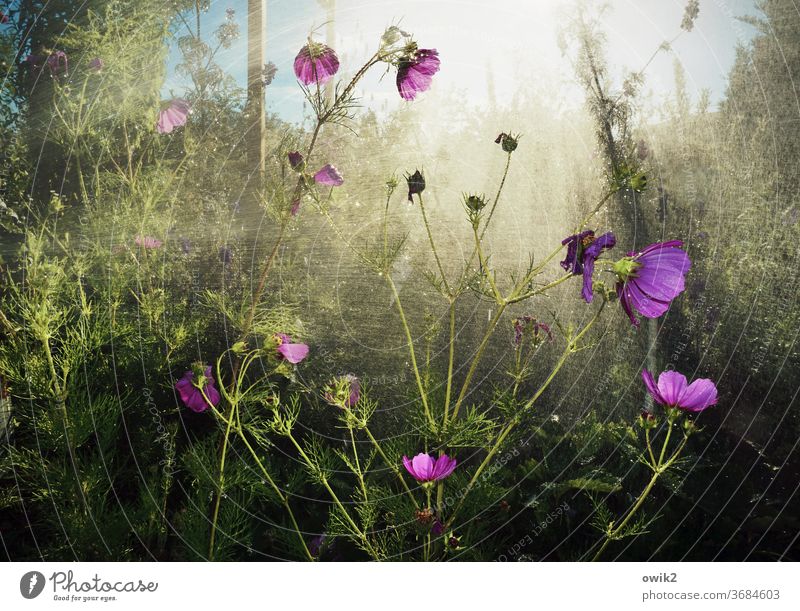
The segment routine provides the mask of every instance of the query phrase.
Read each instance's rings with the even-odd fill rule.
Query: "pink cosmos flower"
[[[645,369],[642,373],[642,377],[649,393],[656,402],[664,406],[678,408],[686,411],[698,413],[717,403],[718,395],[716,385],[709,379],[698,379],[687,385],[686,376],[674,371],[667,371],[660,373],[657,384],[651,373]]]
[[[277,348],[278,355],[283,359],[293,364],[301,363],[309,354],[309,345],[301,343],[292,343],[291,337],[285,334],[279,333],[274,336],[278,343]]]
[[[162,241],[150,236],[137,236],[134,241],[137,246],[142,247],[148,249],[153,249],[158,248],[162,246]]]
[[[179,98],[172,99],[165,109],[160,111],[157,126],[158,133],[163,134],[167,134],[172,132],[174,128],[185,125],[187,121],[190,110],[190,105],[185,99]]]
[[[316,83],[321,85],[328,81],[339,69],[339,60],[335,51],[326,45],[310,41],[298,53],[294,62],[294,70],[299,81],[305,85]]]
[[[344,180],[342,176],[336,167],[330,164],[325,164],[314,176],[314,180],[319,184],[327,186],[339,186],[343,184]]]
[[[417,49],[413,55],[402,58],[399,62],[396,82],[398,90],[402,98],[407,101],[414,100],[418,93],[426,91],[430,88],[433,75],[441,69],[437,49]]]
[[[410,459],[404,455],[402,460],[405,468],[417,481],[422,483],[436,481],[444,479],[452,474],[457,464],[457,459],[443,455],[436,459],[425,453],[421,453]]]
[[[204,378],[200,383],[202,390],[196,385],[194,380],[195,374],[193,371],[186,371],[183,377],[176,383],[175,387],[179,394],[182,401],[188,408],[197,413],[201,413],[207,410],[209,406],[202,392],[215,407],[220,402],[220,395],[215,386],[215,381],[212,375],[212,367],[206,366],[204,373]]]

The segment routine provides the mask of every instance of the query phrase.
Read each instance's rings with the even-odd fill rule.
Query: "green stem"
[[[289,516],[295,531],[301,543],[304,553],[309,560],[314,561],[315,559],[308,547],[300,529],[297,521],[288,501],[288,495],[284,494],[271,477],[244,434],[243,430],[239,428],[237,433],[244,443],[253,458],[259,467],[265,479],[281,500]]]
[[[419,505],[407,483],[402,475],[400,469],[396,466],[395,462],[389,460],[382,448],[368,428],[364,426],[364,430],[371,442],[383,460],[395,474],[400,481],[406,493],[414,505],[415,509],[419,509]]]
[[[484,257],[481,245],[481,241],[477,232],[477,227],[473,226],[473,231],[476,248],[479,258],[480,266],[482,273],[487,279],[494,295],[495,299],[498,304],[503,304],[505,301],[496,284],[493,275],[488,267],[488,260]]]
[[[494,213],[499,201],[509,171],[512,153],[507,153],[507,157],[505,167],[498,190],[488,216],[480,237],[481,241],[492,219]]]
[[[357,470],[356,474],[358,478],[363,496],[364,502],[367,502],[368,496],[362,471],[361,470],[359,458],[352,425],[348,427],[350,434],[355,464]]]
[[[327,481],[327,477],[323,474],[298,443],[289,430],[286,435],[295,447],[308,468],[317,473],[319,480],[354,532],[362,542],[367,551],[377,560],[379,556],[369,541],[365,533],[359,528]]]
[[[481,342],[473,358],[455,405],[452,415],[453,421],[457,416],[465,398],[471,382],[479,363],[488,344],[490,338],[504,311],[507,305],[506,303],[500,304],[496,313],[490,322]]]
[[[531,408],[552,382],[567,360],[570,354],[574,352],[578,343],[599,318],[606,304],[603,304],[583,329],[573,338],[569,341],[559,360],[548,377],[533,396],[519,411],[515,416],[503,429],[495,440],[487,455],[477,468],[475,473],[468,483],[460,500],[453,511],[445,527],[445,531],[451,527],[458,512],[483,471],[499,450],[506,438],[521,420],[523,413]]]
[[[433,252],[440,275],[447,294],[451,296],[451,291],[438,254],[430,227],[425,210],[422,196],[420,193],[418,197],[424,224],[429,240],[432,251]]]
[[[435,422],[432,416],[429,406],[427,396],[417,362],[412,335],[400,299],[399,293],[395,284],[390,274],[386,274],[386,278],[392,291],[395,302],[401,321],[409,350],[411,362],[424,410],[426,416],[432,426],[435,427]]]
[[[431,540],[430,529],[425,536],[425,541],[423,551],[424,557],[424,561],[429,561],[430,555]],[[431,489],[430,485],[425,485],[426,497],[426,508],[430,509],[431,505]]]
[[[507,424],[496,438],[485,458],[480,464],[473,476],[468,483],[460,500],[453,511],[445,527],[445,531],[451,527],[458,512],[461,508],[466,498],[473,488],[481,475],[489,463],[499,450],[505,440],[520,421],[520,417],[525,410],[532,406],[539,397],[549,385],[555,377],[566,361],[568,356],[572,351],[568,348],[564,353],[552,371],[550,375],[530,401],[520,411],[515,418]]]
[[[598,560],[611,541],[617,538],[643,504],[656,483],[661,474],[667,470],[679,456],[686,444],[688,437],[684,436],[683,440],[668,461],[664,462],[673,427],[676,417],[671,414],[667,418],[668,428],[657,463],[655,462],[649,438],[649,430],[646,431],[646,440],[649,453],[652,461],[653,475],[645,488],[620,523],[616,526],[610,525],[610,529],[606,534],[602,544],[592,559],[592,563]]]
[[[443,427],[447,427],[448,417],[451,398],[454,366],[455,338],[455,327],[456,305],[455,298],[451,297],[449,308],[449,333],[448,366],[445,397],[443,421]]]
[[[227,423],[220,455],[220,459],[218,471],[218,478],[216,496],[213,509],[211,530],[210,535],[208,560],[212,561],[214,557],[215,539],[219,512],[224,486],[224,473],[227,451],[234,412],[236,408],[236,403],[232,401],[228,418],[226,419]]]
[[[480,240],[481,242],[488,228],[495,210],[497,206],[509,172],[511,159],[511,154],[508,153],[505,166],[498,189],[495,196],[493,204],[486,222],[480,235]],[[461,286],[468,276],[472,262],[477,254],[477,248],[474,248],[469,258],[460,281],[459,286]]]

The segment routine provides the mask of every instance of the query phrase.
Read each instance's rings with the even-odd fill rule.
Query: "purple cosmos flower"
[[[421,453],[410,459],[404,455],[402,459],[404,467],[417,481],[423,483],[441,480],[449,476],[454,470],[457,463],[456,459],[443,455],[436,459],[425,453]]]
[[[158,248],[162,246],[162,241],[150,236],[138,236],[134,239],[134,243],[138,246],[147,249],[153,249]]]
[[[685,288],[684,278],[691,266],[691,262],[686,252],[681,249],[683,242],[675,240],[661,243],[652,244],[639,253],[628,253],[628,257],[616,263],[614,267],[619,279],[616,287],[623,309],[635,327],[639,327],[639,322],[633,312],[633,308],[646,318],[657,318],[666,312],[670,304]]]
[[[676,408],[695,413],[700,412],[717,403],[718,395],[716,385],[709,379],[698,379],[687,385],[686,376],[674,371],[663,371],[659,376],[657,384],[649,371],[645,369],[642,373],[642,377],[649,393],[656,402],[664,406]]]
[[[314,83],[321,85],[328,81],[339,70],[339,60],[334,50],[323,44],[310,41],[298,53],[294,62],[294,70],[298,79],[302,84],[307,85]]]
[[[291,168],[296,171],[302,171],[304,164],[304,159],[302,154],[298,151],[288,152],[288,158]]]
[[[433,75],[440,70],[440,61],[437,49],[418,49],[414,54],[400,59],[398,66],[396,82],[398,90],[402,98],[407,101],[414,100],[418,93],[426,91],[430,88]]]
[[[431,533],[435,536],[441,536],[444,531],[444,525],[439,519],[435,519],[434,523],[431,529]]]
[[[215,382],[212,373],[212,367],[206,366],[204,373],[204,378],[201,384],[203,389],[202,392],[194,380],[196,374],[192,371],[186,371],[183,377],[176,383],[175,387],[179,394],[182,401],[188,408],[197,413],[201,413],[207,410],[209,406],[203,395],[204,392],[209,401],[215,406],[220,402],[220,395],[215,386]]]
[[[292,202],[292,205],[290,211],[292,217],[296,217],[299,212],[301,200],[298,198]]]
[[[175,98],[169,102],[167,107],[159,113],[159,117],[157,125],[157,131],[161,134],[167,134],[172,132],[174,128],[182,126],[186,124],[190,110],[190,105],[185,99],[179,98]]]
[[[92,59],[87,66],[92,70],[99,72],[104,68],[104,62],[100,57]]]
[[[292,364],[296,364],[308,357],[309,349],[308,345],[301,343],[292,343],[291,337],[285,334],[279,333],[274,336],[278,343],[277,347],[277,351],[280,357]]]
[[[314,180],[319,184],[333,187],[342,185],[344,181],[342,176],[335,166],[326,163],[314,176]]]
[[[426,186],[425,180],[422,174],[418,169],[412,174],[406,176],[408,187],[408,198],[409,202],[413,203],[413,200],[412,196],[421,194],[424,190]]]
[[[593,299],[593,273],[595,260],[599,257],[602,251],[613,248],[616,242],[615,236],[610,231],[596,238],[593,231],[589,230],[570,236],[562,240],[562,245],[567,245],[567,256],[561,263],[561,267],[575,275],[583,274],[582,296],[587,303],[591,303]]]
[[[7,16],[4,12],[0,11],[0,24],[4,24],[8,23],[9,19],[8,14]]]

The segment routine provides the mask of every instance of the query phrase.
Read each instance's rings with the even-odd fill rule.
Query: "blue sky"
[[[342,61],[342,75],[354,70],[373,51],[385,26],[399,22],[425,47],[437,47],[443,62],[430,96],[456,87],[465,92],[474,105],[488,101],[486,76],[491,72],[498,98],[511,94],[521,82],[536,83],[543,91],[554,92],[554,104],[582,104],[568,60],[561,55],[556,41],[561,15],[570,8],[570,0],[336,0],[336,49]],[[710,88],[714,104],[724,97],[727,74],[734,60],[737,41],[745,43],[755,34],[752,27],[737,20],[736,16],[755,13],[753,0],[701,0],[701,8],[694,32],[682,35],[669,54],[660,54],[647,71],[645,92],[656,98],[672,91],[674,58],[678,59],[686,69],[689,91],[696,100],[701,89]],[[302,119],[302,99],[292,71],[292,60],[311,30],[316,27],[324,40],[326,12],[317,0],[269,0],[268,5],[268,30],[267,57],[278,66],[278,74],[267,95],[268,109],[293,122]],[[623,69],[639,70],[659,43],[676,35],[686,0],[612,0],[604,22],[608,38],[608,58],[614,74],[623,74]],[[210,11],[201,19],[206,33],[212,31],[224,20],[226,8],[233,8],[243,36],[232,48],[219,55],[220,65],[240,83],[245,85],[246,0],[212,0]],[[363,102],[380,110],[400,105],[391,78],[381,80],[375,75],[363,83]],[[173,47],[167,88],[179,93],[183,85],[173,70],[179,54]]]

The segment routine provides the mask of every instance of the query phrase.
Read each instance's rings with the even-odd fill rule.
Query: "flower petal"
[[[309,355],[309,346],[302,343],[284,343],[277,347],[278,353],[286,360],[290,363],[296,364],[304,360]]]
[[[666,403],[659,390],[651,373],[647,369],[643,369],[641,374],[646,387],[648,391],[651,396],[656,402],[660,404],[665,405]]]
[[[694,412],[700,412],[708,407],[717,403],[718,397],[717,389],[714,383],[709,379],[697,379],[685,388],[678,400],[678,407]]]
[[[682,394],[687,386],[687,381],[684,375],[674,371],[665,371],[660,374],[658,380],[658,390],[666,405],[673,406],[677,405]]]
[[[412,464],[416,479],[422,482],[429,481],[432,479],[434,466],[434,461],[430,455],[421,452],[412,459]]]
[[[449,476],[454,470],[457,463],[456,459],[448,457],[447,455],[443,455],[437,459],[434,469],[434,474],[433,479],[440,480]]]
[[[624,312],[629,318],[633,326],[637,329],[640,325],[640,321],[636,317],[632,311],[627,291],[626,292],[624,283],[618,282],[616,286],[617,294]]]
[[[648,318],[657,318],[664,314],[669,308],[670,304],[668,301],[663,301],[653,298],[641,290],[637,283],[637,279],[633,278],[626,283],[624,289],[631,305],[642,315]]]
[[[319,184],[327,186],[339,186],[343,184],[344,180],[341,174],[336,167],[330,164],[325,164],[314,176],[314,180]]]
[[[406,469],[412,476],[416,478],[416,474],[413,467],[411,459],[410,459],[405,455],[403,455],[402,460],[403,464]]]

